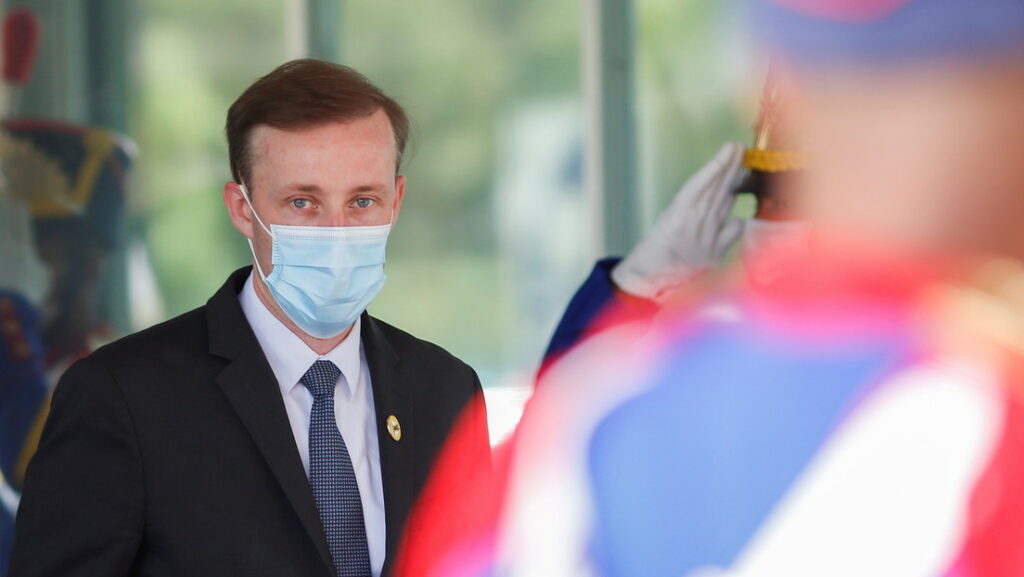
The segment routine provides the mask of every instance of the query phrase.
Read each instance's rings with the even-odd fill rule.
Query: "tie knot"
[[[317,360],[303,376],[300,381],[313,395],[315,399],[321,398],[328,395],[333,395],[333,391],[341,371],[333,362],[325,360]]]

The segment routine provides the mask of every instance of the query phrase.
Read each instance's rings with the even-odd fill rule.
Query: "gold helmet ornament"
[[[753,146],[747,149],[744,156],[743,163],[748,170],[766,173],[779,173],[806,169],[808,164],[806,152],[794,127],[785,123],[786,116],[785,111],[786,99],[781,96],[781,89],[775,79],[775,75],[770,71],[768,75],[762,95],[758,120],[755,126],[755,136]]]

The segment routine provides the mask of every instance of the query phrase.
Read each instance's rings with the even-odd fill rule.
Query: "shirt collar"
[[[273,371],[283,393],[289,395],[315,361],[322,359],[331,361],[339,368],[345,377],[342,388],[351,398],[360,386],[362,366],[361,318],[357,318],[348,336],[332,350],[323,355],[318,355],[267,309],[256,293],[251,273],[238,297],[244,314],[258,341]]]

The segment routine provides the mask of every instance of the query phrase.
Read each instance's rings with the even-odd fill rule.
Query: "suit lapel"
[[[399,357],[372,317],[364,313],[362,320],[362,339],[371,379],[375,408],[385,506],[387,555],[383,573],[388,575],[402,536],[401,529],[412,506],[415,493],[414,461],[416,437],[415,432],[414,407],[399,367]],[[387,421],[393,415],[401,425],[402,437],[396,441],[388,431]]]
[[[270,366],[247,322],[236,297],[251,270],[247,268],[235,272],[222,289],[209,300],[207,307],[211,353],[231,361],[217,377],[217,382],[262,454],[327,566],[333,572],[332,560],[313,495],[296,447],[278,384]]]

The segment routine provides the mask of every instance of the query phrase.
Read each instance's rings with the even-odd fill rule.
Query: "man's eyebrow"
[[[363,192],[382,192],[387,190],[388,188],[385,184],[381,183],[369,183],[367,184],[361,185],[352,189],[352,192],[358,193]]]
[[[283,190],[292,191],[315,193],[316,192],[321,192],[322,190],[319,186],[314,184],[296,183],[291,183],[283,187]]]
[[[281,190],[287,192],[322,193],[323,189],[319,186],[315,184],[297,182],[288,184],[282,187]],[[388,190],[388,186],[383,183],[367,183],[348,190],[349,194],[354,194],[370,192],[383,192]]]

